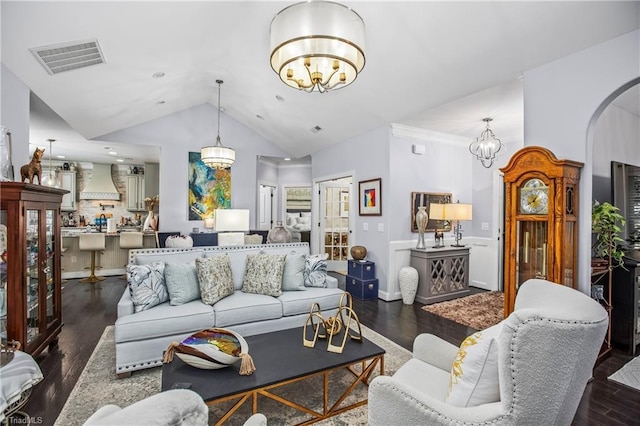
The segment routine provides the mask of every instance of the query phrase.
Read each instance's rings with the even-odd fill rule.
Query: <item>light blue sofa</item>
[[[204,304],[200,299],[173,307],[168,302],[134,314],[134,306],[127,287],[118,303],[117,312],[118,318],[115,323],[116,373],[120,378],[127,377],[134,371],[161,365],[163,352],[171,342],[180,342],[195,332],[210,327],[230,328],[245,336],[270,332],[303,325],[313,303],[318,302],[324,315],[335,315],[343,293],[334,277],[327,276],[325,288],[308,288],[303,291],[286,291],[278,297],[241,292],[247,255],[252,253],[289,254],[293,252],[309,254],[309,243],[290,243],[243,246],[146,249],[129,250],[129,264],[145,264],[160,260],[176,263],[190,262],[199,257],[213,256],[227,253],[230,257],[235,293],[211,305]]]

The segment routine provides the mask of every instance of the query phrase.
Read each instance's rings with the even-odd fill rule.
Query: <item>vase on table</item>
[[[416,248],[419,249],[425,249],[426,247],[424,236],[426,230],[428,219],[428,215],[426,211],[426,206],[419,206],[415,216],[415,220],[416,224],[419,234],[418,242]]]
[[[275,226],[268,232],[267,239],[267,243],[288,243],[292,241],[292,236],[289,230],[285,227],[283,225],[282,221],[277,221]]]
[[[157,229],[157,219],[156,219],[154,211],[150,210],[152,211],[149,211],[147,216],[145,219],[143,226],[143,231],[149,230],[156,231]]]
[[[418,273],[416,269],[410,266],[406,266],[401,268],[399,275],[399,283],[403,301],[403,303],[409,305],[414,303],[415,298],[417,290],[419,278]]]

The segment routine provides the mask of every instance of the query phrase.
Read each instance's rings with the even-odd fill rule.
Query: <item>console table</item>
[[[465,296],[469,294],[469,247],[446,247],[442,248],[412,249],[410,265],[418,271],[419,279],[416,300],[425,304],[429,304]]]

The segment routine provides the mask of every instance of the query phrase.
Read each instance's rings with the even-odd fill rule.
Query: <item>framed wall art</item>
[[[359,182],[359,216],[379,216],[382,214],[381,205],[381,178],[368,180]]]
[[[200,221],[213,216],[215,209],[226,209],[231,208],[231,173],[230,169],[215,169],[211,168],[201,161],[201,157],[200,152],[189,152],[188,175],[188,220],[198,220]]]
[[[451,193],[439,193],[417,192],[411,192],[411,232],[418,232],[417,226],[415,222],[415,216],[419,206],[426,206],[427,215],[429,213],[431,203],[451,203],[452,195]],[[441,231],[451,231],[451,223],[446,220],[436,220],[429,217],[427,225],[426,231],[430,232]]]

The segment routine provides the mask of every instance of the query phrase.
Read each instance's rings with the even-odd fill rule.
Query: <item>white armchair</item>
[[[497,364],[499,401],[464,407],[456,406],[447,403],[452,365],[459,348],[433,335],[421,334],[414,340],[413,357],[392,376],[378,376],[369,386],[369,425],[399,425],[418,424],[441,425],[463,424],[520,425],[569,425],[572,421],[597,357],[607,328],[608,318],[606,311],[595,301],[581,292],[543,280],[534,279],[522,284],[517,295],[514,312],[504,320],[496,339],[498,359]]]

